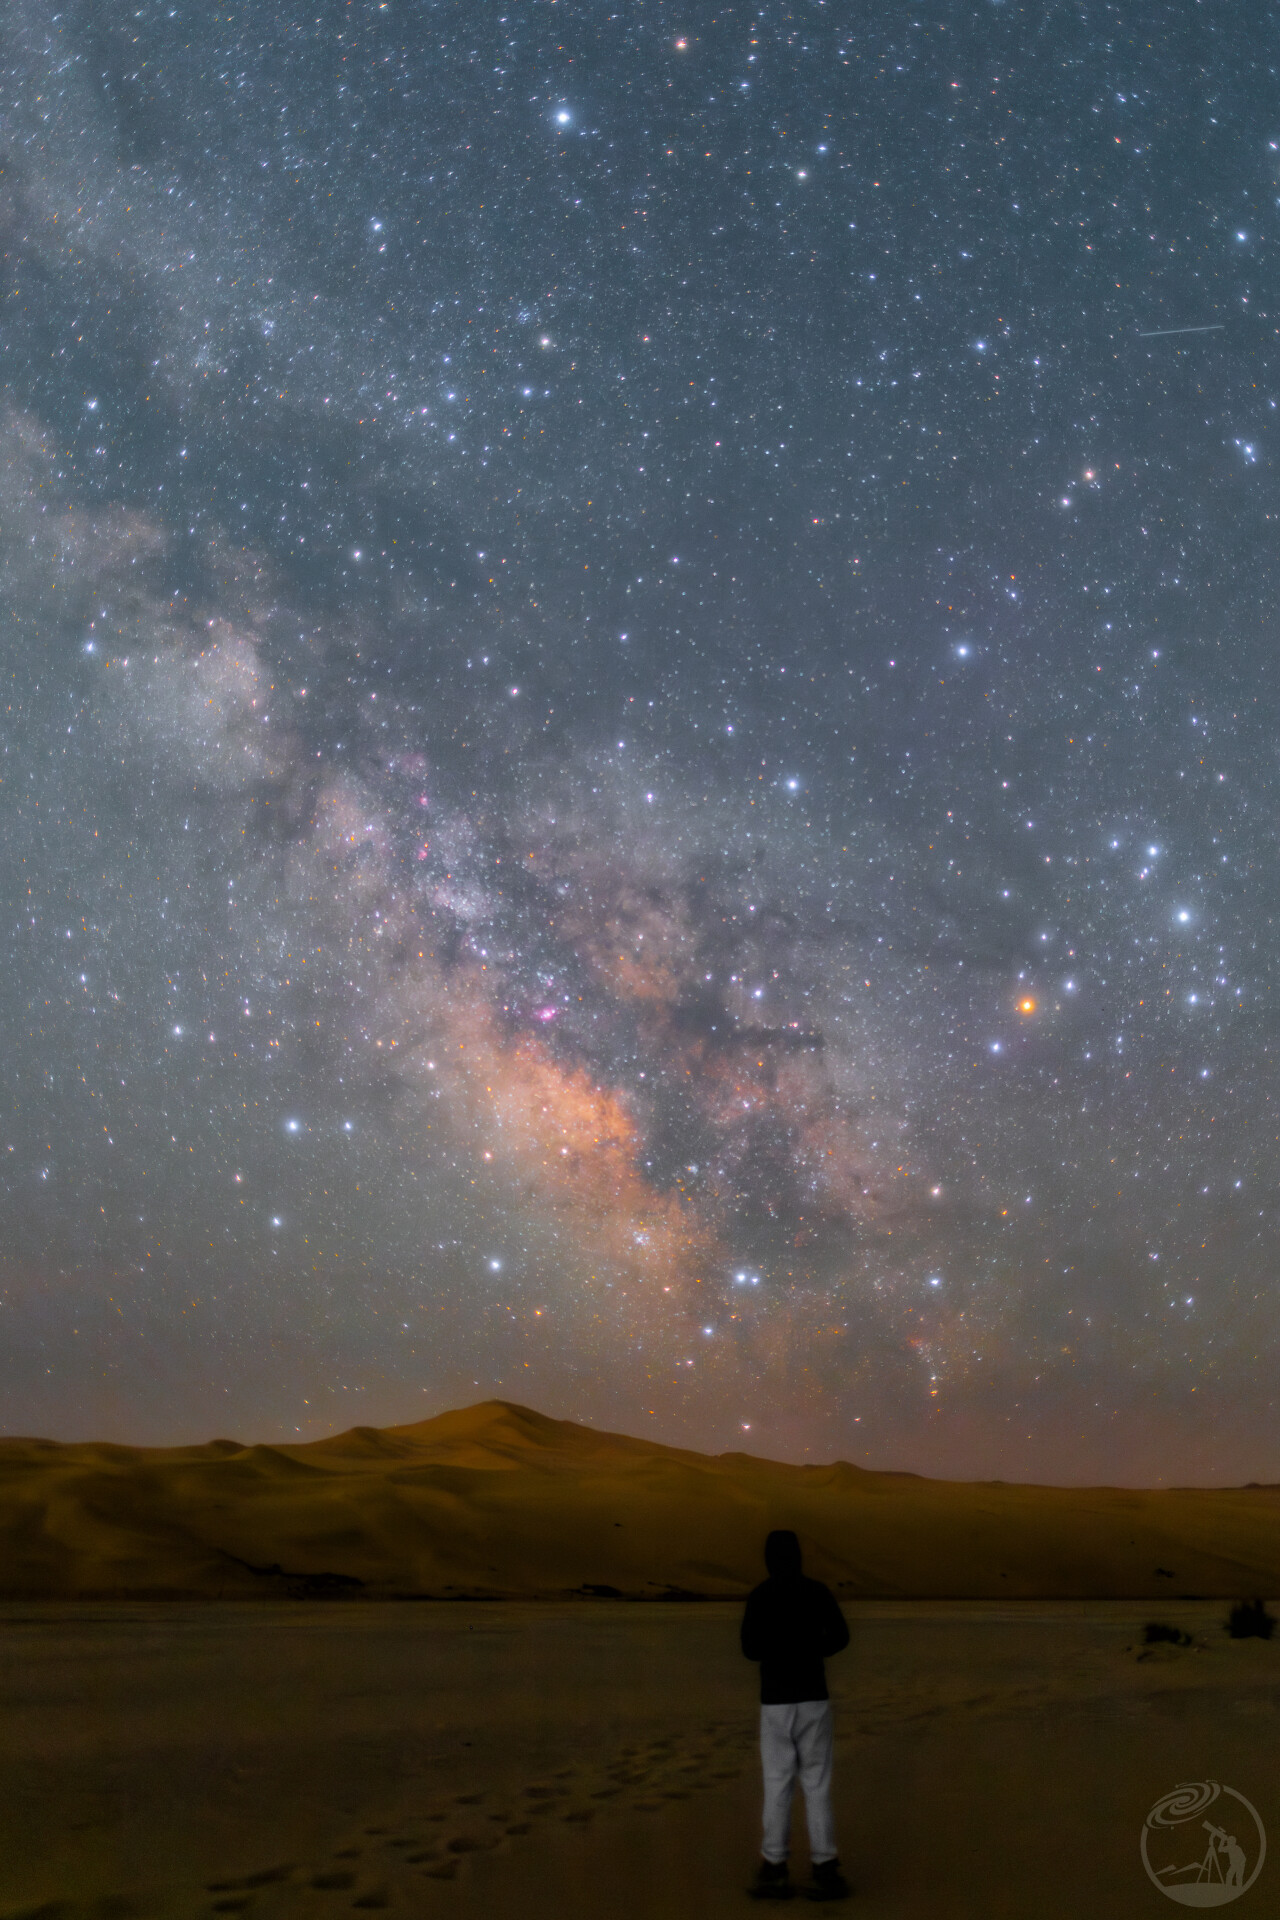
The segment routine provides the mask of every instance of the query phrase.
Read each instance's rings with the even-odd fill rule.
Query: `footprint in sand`
[[[517,1807],[494,1805],[485,1789],[455,1794],[446,1808],[415,1814],[401,1826],[369,1825],[362,1832],[397,1870],[414,1869],[413,1879],[453,1880],[468,1854],[486,1852],[530,1835],[538,1818],[586,1828],[609,1800],[633,1811],[658,1813],[716,1783],[740,1778],[736,1754],[750,1744],[749,1736],[734,1738],[718,1723],[702,1727],[689,1745],[672,1736],[619,1749],[604,1768],[566,1765],[523,1787]],[[382,1911],[393,1903],[387,1884],[357,1886],[358,1870],[343,1863],[360,1861],[366,1848],[356,1844],[334,1851],[332,1865],[310,1875],[309,1886],[321,1891],[352,1894],[351,1908]],[[216,1912],[242,1913],[250,1903],[252,1889],[298,1872],[287,1864],[235,1881],[218,1882],[208,1889],[231,1896],[214,1907]],[[451,1831],[457,1809],[480,1809],[487,1800],[490,1808],[473,1816],[485,1822],[485,1830]]]
[[[251,1892],[260,1888],[287,1880],[296,1869],[291,1863],[271,1867],[240,1877],[208,1883],[207,1891],[219,1893],[242,1892]]]
[[[470,1853],[488,1851],[498,1844],[497,1836],[466,1834],[459,1834],[446,1842],[447,1851],[456,1855],[462,1855]]]
[[[527,1811],[538,1816],[553,1813],[556,1809],[556,1803],[567,1799],[568,1795],[566,1788],[538,1785],[532,1785],[524,1788],[524,1798],[533,1803]]]

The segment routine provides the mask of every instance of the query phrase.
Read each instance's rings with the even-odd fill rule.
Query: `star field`
[[[0,515],[5,1087],[0,1367],[6,1431],[143,1440],[295,1437],[497,1395],[675,1442],[973,1476],[1159,1482],[1280,1477],[1276,1400],[1276,763],[1280,169],[1276,28],[1206,8],[886,6],[532,3],[509,8],[329,0],[309,10],[11,4],[0,37]]]

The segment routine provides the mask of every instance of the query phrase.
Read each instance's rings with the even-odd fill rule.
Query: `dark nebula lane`
[[[381,5],[65,7],[0,5],[0,554],[6,951],[0,1431],[149,1441],[310,1435],[496,1396],[676,1442],[970,1476],[1158,1482],[1280,1478],[1275,1092],[1277,599],[1280,168],[1266,32],[1151,4],[1139,24],[1100,10],[793,10]]]

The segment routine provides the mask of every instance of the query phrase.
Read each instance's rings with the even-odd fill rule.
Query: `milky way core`
[[[1280,136],[1254,32],[1154,5],[1141,33],[1084,10],[748,9],[380,4],[50,9],[0,6],[0,599],[7,1113],[1,1138],[0,1431],[144,1441],[297,1437],[495,1396],[682,1444],[967,1475],[1144,1481],[1279,1478],[1275,1022],[1279,330],[1268,309],[1280,237]]]

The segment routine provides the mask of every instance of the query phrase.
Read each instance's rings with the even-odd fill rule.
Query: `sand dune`
[[[853,1465],[791,1466],[736,1453],[711,1457],[555,1420],[505,1402],[489,1402],[408,1426],[350,1431],[318,1442],[276,1447],[222,1441],[171,1450],[19,1439],[0,1440],[0,1596],[11,1598],[475,1597],[548,1598],[584,1593],[635,1598],[737,1597],[760,1577],[760,1542],[770,1526],[793,1525],[806,1545],[808,1568],[847,1598],[1083,1598],[1219,1596],[1280,1592],[1280,1488],[1138,1490],[953,1483],[861,1469]]]

